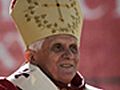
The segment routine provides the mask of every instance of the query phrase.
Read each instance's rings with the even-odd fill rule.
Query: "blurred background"
[[[82,75],[86,78],[86,82],[92,85],[100,87],[104,89],[105,90],[120,90],[120,0],[80,0],[80,2],[84,17],[84,24],[81,41],[81,45],[80,49],[81,53],[80,64],[79,69]],[[24,52],[25,50],[23,42],[19,34],[16,29],[15,25],[12,20],[9,14],[9,5],[11,0],[0,0],[0,76],[7,76],[14,72],[25,61],[24,58]]]

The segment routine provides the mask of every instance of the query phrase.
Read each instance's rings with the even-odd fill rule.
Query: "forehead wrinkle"
[[[74,37],[70,35],[56,35],[54,36],[53,36],[46,38],[45,42],[46,41],[52,41],[50,42],[54,41],[53,42],[57,41],[61,41],[62,42],[64,40],[68,40],[72,41],[71,40],[76,42],[74,43],[77,43],[77,39]]]

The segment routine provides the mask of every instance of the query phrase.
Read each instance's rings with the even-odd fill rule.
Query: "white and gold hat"
[[[42,39],[46,37],[55,35],[60,34],[68,34],[73,36],[77,38],[79,43],[80,39],[80,36],[83,22],[83,18],[81,12],[78,0],[16,0],[16,3],[14,0],[12,7],[11,12],[10,12],[21,34],[26,45],[27,46],[31,44],[31,43],[40,39]]]

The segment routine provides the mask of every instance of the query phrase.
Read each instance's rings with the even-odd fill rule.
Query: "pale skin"
[[[36,51],[30,50],[31,54],[32,54],[32,58],[31,63],[36,65],[44,70],[44,72],[45,72],[52,78],[57,81],[59,81],[66,84],[70,83],[71,79],[72,80],[76,73],[78,67],[79,57],[80,59],[79,54],[79,49],[76,38],[72,36],[68,35],[55,35],[57,36],[52,36],[46,39],[45,40],[41,48],[42,49],[40,49]]]

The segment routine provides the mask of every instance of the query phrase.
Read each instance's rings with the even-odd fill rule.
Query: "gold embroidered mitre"
[[[17,0],[13,2],[11,12],[10,12],[21,34],[26,45],[27,46],[31,44],[31,43],[40,39],[42,39],[46,37],[55,35],[60,34],[68,34],[73,36],[77,38],[79,43],[80,39],[80,36],[83,22],[83,18],[81,12],[79,4],[80,4],[78,0]]]

